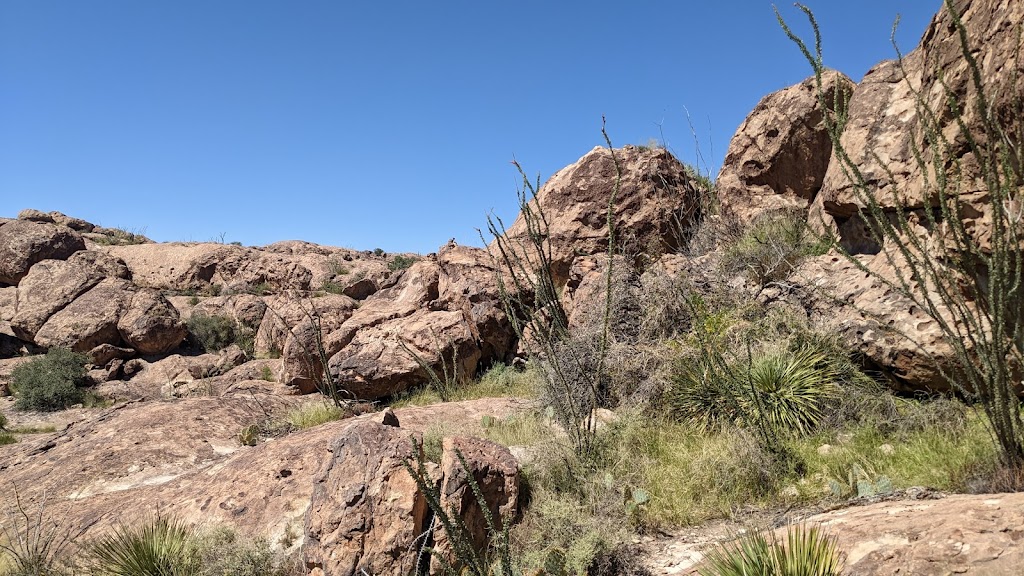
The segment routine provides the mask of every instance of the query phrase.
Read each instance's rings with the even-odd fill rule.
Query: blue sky
[[[451,238],[474,245],[490,211],[510,222],[514,217],[517,178],[511,159],[544,179],[602,142],[601,115],[616,146],[664,139],[677,156],[692,163],[697,161],[695,140],[685,116],[688,109],[707,168],[715,175],[733,133],[763,95],[806,78],[810,69],[776,24],[771,2],[758,0],[604,2],[572,0],[389,2],[325,0],[0,0],[0,216],[12,217],[23,208],[57,210],[101,224],[140,231],[159,241],[223,239],[256,246],[290,238],[361,249],[430,252]],[[888,38],[895,14],[903,14],[898,40],[906,52],[915,47],[940,0],[807,0],[821,23],[826,63],[859,80],[872,65],[894,55]],[[810,34],[800,11],[782,2],[779,7],[799,32]]]

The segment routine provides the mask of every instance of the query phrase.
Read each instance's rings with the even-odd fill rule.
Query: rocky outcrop
[[[834,538],[844,558],[843,574],[874,576],[901,574],[931,576],[955,574],[1006,576],[1019,574],[1024,557],[1024,528],[1024,494],[1007,494],[935,496],[923,499],[905,499],[855,505],[806,517],[800,521],[806,526],[819,526]],[[715,540],[731,540],[739,526],[728,531],[713,528],[688,532],[685,536],[646,543],[642,564],[655,576],[696,576],[708,549],[721,544]],[[788,526],[775,530],[776,536],[785,542]]]
[[[176,312],[159,292],[138,288],[130,282],[131,277],[126,266],[120,261],[105,254],[93,251],[79,251],[66,260],[44,260],[36,263],[18,285],[15,311],[10,321],[11,330],[20,339],[45,347],[67,347],[80,352],[87,352],[103,344],[115,346],[126,344],[143,354],[163,354],[177,347],[187,333]]]
[[[325,339],[325,347],[330,359],[328,368],[333,378],[345,389],[360,398],[373,399],[391,395],[428,380],[424,364],[442,377],[445,371],[462,381],[474,375],[479,366],[506,359],[514,343],[514,335],[501,307],[490,255],[482,249],[454,246],[442,249],[435,258],[421,260],[402,273],[396,284],[371,296],[340,327]],[[287,375],[287,381],[301,386],[313,374],[299,370],[307,360],[293,357],[304,350],[293,346],[285,355],[286,366],[295,370]]]
[[[700,195],[692,172],[665,150],[629,146],[614,150],[622,175],[614,210],[615,225],[619,232],[620,245],[628,252],[644,252],[656,255],[679,248],[689,232],[688,228],[700,206]],[[577,256],[606,253],[608,249],[607,216],[612,193],[616,183],[616,169],[612,154],[607,148],[596,147],[571,166],[559,171],[542,186],[531,205],[535,214],[539,211],[545,214],[549,225],[546,234],[551,247],[552,271],[556,285],[563,285],[567,279],[570,265]],[[527,222],[521,213],[505,234],[506,239],[514,244],[528,242]]]
[[[723,208],[747,224],[761,214],[778,210],[807,209],[822,186],[832,152],[832,142],[825,126],[815,78],[811,77],[801,83],[768,95],[762,99],[733,136],[716,183],[717,192]],[[854,83],[840,72],[830,72],[822,76],[822,88],[826,96],[825,105],[829,111],[836,111],[837,95],[842,106],[846,104],[854,90]]]
[[[22,220],[6,222],[0,228],[0,284],[16,285],[28,274],[31,267],[38,262],[49,259],[64,260],[76,252],[85,249],[85,242],[81,235],[68,227]]]
[[[320,478],[329,461],[336,467],[345,466],[329,448],[339,439],[360,437],[349,429],[382,416],[370,415],[331,423],[245,446],[239,440],[239,432],[245,427],[282,413],[302,398],[242,393],[177,400],[124,403],[101,411],[60,412],[43,416],[58,419],[74,412],[75,422],[57,432],[30,436],[0,450],[0,474],[6,484],[18,485],[21,499],[31,507],[47,497],[47,511],[69,528],[86,527],[85,540],[120,525],[135,525],[160,512],[197,525],[226,524],[249,536],[266,538],[276,549],[302,546],[304,518],[314,495],[314,478]],[[486,414],[500,419],[523,407],[513,401],[491,399],[395,411],[402,424],[400,445],[408,446],[410,435],[422,431],[441,420],[466,433],[482,434],[481,417]],[[26,419],[35,415],[7,411],[13,426],[47,424]],[[321,508],[329,518],[349,517],[342,501],[334,512]],[[19,359],[0,361],[0,382],[4,373],[4,363],[19,363]],[[394,481],[400,482],[407,472],[395,469]],[[389,558],[376,559],[374,565],[383,565]],[[390,522],[379,517],[382,530]],[[365,472],[353,469],[359,478]]]
[[[81,233],[91,233],[96,227],[95,225],[82,219],[68,216],[58,211],[52,211],[48,213],[33,209],[25,209],[18,213],[18,219],[33,222],[53,224],[64,226]]]

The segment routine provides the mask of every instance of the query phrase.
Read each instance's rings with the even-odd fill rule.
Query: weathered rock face
[[[407,431],[370,420],[352,426],[330,444],[332,456],[315,480],[309,510],[306,516],[304,556],[307,566],[337,576],[365,573],[400,576],[415,572],[416,560],[414,541],[426,531],[429,509],[413,478],[405,469],[404,463],[415,458],[414,446]]]
[[[496,529],[500,531],[506,523],[514,520],[518,510],[519,484],[518,463],[507,448],[479,438],[456,437],[443,439],[440,469],[441,482],[440,486],[441,504],[444,509],[453,511],[456,516],[462,519],[473,547],[478,551],[484,550],[489,541],[487,517],[492,519]],[[435,527],[433,541],[438,555],[432,559],[433,573],[443,573],[445,563],[459,571],[460,566],[451,546],[448,534],[442,529]],[[470,484],[470,476],[477,485],[487,508],[485,511]]]
[[[36,263],[18,285],[15,312],[10,321],[11,330],[19,339],[45,347],[61,346],[85,353],[102,344],[118,347],[124,342],[143,354],[162,354],[176,348],[187,334],[173,307],[157,291],[137,289],[130,281],[130,274],[122,262],[105,254],[92,251],[79,251],[66,260],[44,260]]]
[[[24,209],[18,215],[18,219],[28,221],[43,223],[55,224],[68,227],[78,232],[86,233],[91,232],[96,228],[93,224],[81,219],[68,216],[58,211],[52,211],[48,213],[33,209]]]
[[[155,355],[166,354],[178,347],[187,335],[186,327],[180,320],[177,310],[157,291],[150,289],[139,289],[132,294],[126,310],[120,316],[117,322],[118,333],[125,343],[144,355]]]
[[[722,206],[745,222],[752,222],[759,214],[784,209],[806,209],[816,196],[822,185],[832,152],[832,143],[824,124],[815,78],[811,77],[799,84],[765,96],[738,129],[731,141],[716,184]],[[837,93],[844,106],[854,89],[854,83],[842,73],[831,72],[824,75],[822,85],[826,98],[826,108],[834,112]]]
[[[301,398],[230,393],[223,396],[168,401],[123,403],[107,410],[74,410],[45,415],[51,418],[76,417],[73,425],[54,433],[33,435],[0,450],[0,477],[6,485],[16,484],[25,504],[35,507],[47,494],[47,513],[63,519],[63,527],[89,527],[83,538],[91,538],[119,525],[134,525],[160,512],[200,525],[225,524],[246,535],[264,537],[276,548],[296,548],[302,544],[304,518],[314,493],[314,478],[320,478],[327,463],[338,469],[347,465],[328,450],[337,439],[359,437],[347,430],[381,416],[369,415],[327,424],[248,446],[241,445],[237,435],[245,426],[295,405]],[[399,410],[396,415],[404,423],[397,446],[409,446],[409,435],[426,430],[433,422],[444,421],[470,433],[483,433],[479,423],[484,413],[501,419],[524,407],[511,401],[493,399]],[[355,510],[347,507],[342,493],[330,493],[342,507],[332,512],[322,507],[326,518],[348,518]],[[377,524],[379,529],[397,531],[397,520],[377,516],[365,525]],[[0,387],[12,367],[28,359],[0,360]],[[23,425],[31,415],[7,411],[13,426]],[[395,468],[393,480],[400,483],[409,474]],[[372,559],[374,566],[384,566],[395,557]],[[353,468],[355,477],[362,477],[366,470]],[[404,499],[412,495],[403,493],[391,495]],[[11,400],[0,399],[5,410]],[[367,460],[372,468],[381,460]]]
[[[904,59],[902,71],[896,62],[884,62],[867,72],[850,103],[849,121],[841,138],[842,143],[871,187],[874,195],[886,211],[901,208],[917,209],[934,202],[926,197],[927,179],[914,157],[913,149],[916,145],[927,159],[932,153],[922,134],[912,90],[921,93],[931,110],[946,110],[946,96],[939,79],[963,104],[965,126],[975,135],[981,132],[977,109],[973,104],[976,91],[950,13],[943,7],[932,21],[918,48]],[[1024,61],[1013,57],[1017,39],[1014,29],[1024,18],[1024,4],[1005,0],[959,0],[954,4],[966,29],[990,104],[999,117],[1008,118],[1014,101],[1024,90]],[[857,214],[862,204],[838,161],[833,158],[812,214],[813,219],[822,218],[837,229],[846,246],[858,253],[877,253],[878,247],[865,240]],[[983,184],[976,179],[981,172],[952,114],[939,114],[939,129],[951,144],[943,168],[951,173],[955,159],[964,171],[960,178],[966,185],[961,192],[962,198],[976,209],[964,211],[970,228],[987,229],[991,218],[984,206]]]
[[[0,284],[18,284],[28,273],[31,267],[36,263],[46,259],[64,260],[76,252],[85,249],[85,242],[81,235],[67,227],[22,220],[6,222],[0,229]]]
[[[627,238],[634,248],[649,253],[660,254],[680,247],[687,230],[680,230],[679,223],[688,224],[698,209],[699,198],[694,181],[684,165],[665,150],[659,149],[652,150],[628,146],[615,151],[622,173],[621,183],[614,209],[615,225],[619,231],[620,241]],[[543,185],[535,201],[549,221],[548,238],[551,246],[553,275],[557,286],[565,283],[572,260],[577,256],[605,253],[608,247],[607,224],[608,208],[616,178],[615,164],[609,149],[597,147],[574,164],[561,170]],[[527,223],[521,214],[508,230],[506,236],[513,243],[527,240]]]

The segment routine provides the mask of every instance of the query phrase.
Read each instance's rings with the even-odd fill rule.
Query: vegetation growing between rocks
[[[83,401],[85,396],[80,387],[84,385],[86,373],[85,367],[87,360],[85,356],[64,348],[52,348],[45,355],[33,359],[17,367],[12,371],[11,386],[16,398],[15,407],[20,410],[29,410],[52,411],[64,409]]]
[[[813,51],[779,18],[780,25],[812,66],[835,158],[853,188],[870,236],[881,249],[879,255],[894,267],[900,263],[910,272],[893,279],[875,272],[847,253],[848,260],[909,300],[938,325],[955,354],[955,368],[934,363],[954,389],[981,405],[1006,468],[1024,470],[1024,429],[1017,390],[1024,361],[1024,239],[1020,196],[1024,178],[1024,105],[1019,78],[1022,25],[1008,32],[1017,36],[1009,82],[1015,89],[1003,111],[993,106],[996,95],[984,84],[982,71],[954,1],[945,0],[945,8],[957,33],[962,57],[968,68],[971,89],[964,100],[939,78],[942,100],[938,105],[929,102],[930,95],[912,88],[922,147],[912,138],[914,159],[925,181],[923,195],[928,209],[913,211],[898,189],[891,192],[896,210],[888,210],[875,192],[874,178],[864,174],[841,138],[848,117],[844,105],[835,113],[828,112],[822,87],[823,66],[820,33],[811,10],[798,4],[814,28],[815,42]],[[986,193],[980,207],[991,215],[991,232],[984,238],[968,224],[967,212],[976,210],[961,195],[980,188]],[[910,83],[897,46],[902,81]],[[957,156],[958,149],[974,159],[969,164]],[[889,169],[872,150],[867,151],[885,170]],[[954,136],[943,129],[946,125],[957,128]],[[973,114],[976,120],[971,129],[968,115]],[[891,170],[885,176],[896,182]]]

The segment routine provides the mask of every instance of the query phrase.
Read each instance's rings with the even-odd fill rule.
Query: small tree
[[[852,157],[841,138],[848,117],[845,105],[832,112],[825,105],[820,31],[810,9],[799,4],[815,31],[814,52],[794,33],[776,11],[782,29],[795,42],[814,70],[826,127],[833,143],[833,159],[849,179],[869,233],[881,249],[878,256],[906,274],[896,278],[884,277],[847,253],[848,260],[917,306],[938,325],[954,353],[955,365],[951,368],[937,362],[937,367],[955,390],[979,402],[998,445],[1004,466],[1024,469],[1024,427],[1017,393],[1024,359],[1024,242],[1022,235],[1022,205],[1024,189],[1024,90],[1020,85],[1021,27],[1018,23],[1013,63],[1009,63],[1010,102],[996,109],[963,21],[952,0],[944,2],[957,35],[969,78],[968,96],[956,94],[938,69],[936,73],[937,87],[942,90],[942,104],[933,105],[926,94],[911,83],[897,46],[898,65],[912,92],[920,133],[911,140],[914,158],[924,180],[922,199],[926,206],[912,214],[900,190],[892,190],[892,209],[883,205],[871,180]],[[965,222],[966,213],[979,208],[992,216],[986,237]],[[970,204],[964,193],[980,191],[982,200]],[[885,164],[874,150],[866,151],[870,158],[885,169]],[[973,167],[961,160],[972,156]]]

